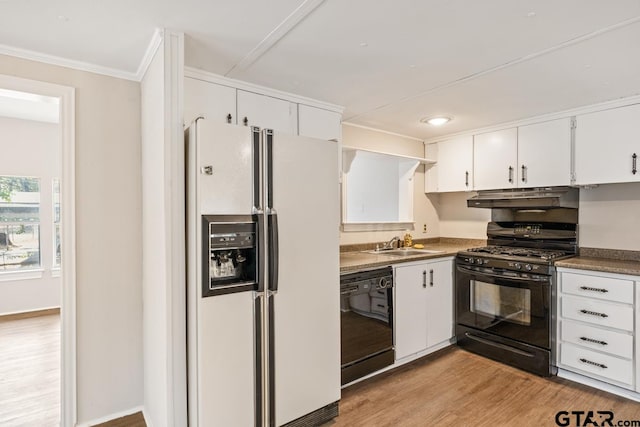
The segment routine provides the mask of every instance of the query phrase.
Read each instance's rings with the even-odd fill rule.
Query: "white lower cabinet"
[[[448,259],[401,264],[394,268],[395,297],[394,318],[395,353],[397,360],[422,352],[449,341],[454,336],[453,299],[453,259]]]
[[[630,390],[640,391],[640,385],[637,380],[638,370],[636,353],[638,324],[635,313],[638,306],[635,286],[638,278],[623,275],[580,270],[558,269],[558,282],[557,363],[559,368]]]

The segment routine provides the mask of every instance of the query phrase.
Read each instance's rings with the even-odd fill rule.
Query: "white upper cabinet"
[[[299,104],[298,109],[298,125],[299,135],[311,137],[320,139],[341,141],[341,114],[336,112],[309,106],[303,104]]]
[[[201,116],[217,123],[231,123],[236,124],[236,89],[232,87],[216,84],[197,79],[186,77],[184,84],[184,121],[185,126],[189,126],[193,120]]]
[[[518,147],[517,186],[522,188],[567,185],[571,185],[571,119],[567,118],[518,127]]]
[[[640,174],[637,170],[638,163],[637,158],[640,154],[640,104],[628,106],[590,113],[576,116],[575,153],[575,162],[576,184],[580,185],[631,182],[640,181]]]
[[[571,185],[571,119],[568,117],[561,119],[487,133],[474,135],[474,190],[540,187]]]
[[[241,90],[237,90],[237,102],[238,124],[263,128],[267,128],[295,135],[298,133],[297,114],[297,104],[284,100]]]
[[[517,186],[517,174],[516,170],[517,160],[517,128],[513,128],[476,135],[474,135],[474,148],[473,152],[474,176],[474,189],[477,190],[514,188]]]
[[[434,192],[446,192],[465,191],[473,189],[473,138],[470,134],[469,136],[463,136],[426,145],[425,150],[425,157],[436,160],[436,164],[426,170],[425,177],[425,188],[427,193]]]

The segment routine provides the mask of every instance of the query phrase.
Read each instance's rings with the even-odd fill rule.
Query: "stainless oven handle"
[[[461,272],[466,273],[473,274],[481,276],[499,278],[523,282],[549,282],[551,278],[531,278],[506,276],[504,275],[485,272],[480,272],[460,266],[457,266],[457,270]]]
[[[533,357],[536,356],[532,353],[526,352],[511,346],[491,341],[474,335],[468,332],[465,332],[465,336],[480,343],[496,347],[505,350],[529,357]]]

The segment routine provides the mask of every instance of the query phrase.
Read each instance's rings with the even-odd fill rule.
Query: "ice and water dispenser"
[[[254,216],[205,215],[202,218],[202,230],[203,276],[202,293],[203,297],[257,289],[257,268],[258,262],[257,229],[257,222]]]

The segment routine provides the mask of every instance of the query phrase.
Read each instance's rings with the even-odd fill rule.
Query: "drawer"
[[[621,279],[570,273],[562,273],[561,284],[561,291],[565,293],[603,300],[633,304],[634,300],[634,291],[633,281]]]
[[[371,298],[371,310],[374,314],[375,313],[386,315],[388,314],[388,305],[386,297],[384,298]]]
[[[589,299],[563,295],[561,298],[561,313],[562,317],[586,322],[597,325],[620,329],[633,332],[634,328],[634,318],[632,306]]]
[[[623,359],[582,348],[566,343],[561,343],[560,348],[560,364],[564,367],[572,368],[583,372],[590,376],[592,375],[601,379],[607,379],[628,385],[630,389],[633,385],[633,364],[631,360]]]
[[[629,359],[633,359],[633,336],[622,332],[617,332],[568,320],[562,320],[560,328],[560,340],[595,350],[604,352]]]
[[[376,288],[369,290],[369,295],[373,298],[386,298],[387,296],[387,289],[374,289]]]

